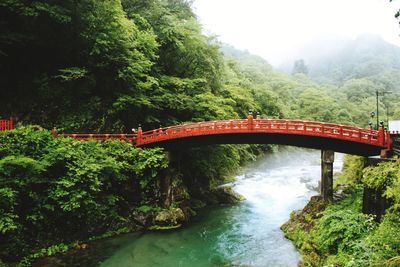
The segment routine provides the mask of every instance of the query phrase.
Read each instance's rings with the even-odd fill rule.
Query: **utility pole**
[[[385,94],[389,94],[393,92],[391,91],[384,91],[378,92],[380,91],[376,90],[376,112],[377,110],[376,117],[376,130],[379,130],[379,95],[384,96]],[[389,105],[388,103],[386,108],[387,122],[387,126],[388,124],[388,105]]]
[[[386,117],[387,127],[389,130],[389,103],[387,103],[386,108]]]
[[[377,89],[376,92],[376,108],[377,112],[376,117],[376,130],[380,129],[379,128],[379,93]]]

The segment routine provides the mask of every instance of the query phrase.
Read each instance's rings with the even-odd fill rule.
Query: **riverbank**
[[[393,193],[400,189],[399,176],[400,168],[397,162],[382,163],[377,166],[366,167],[362,158],[352,157],[346,157],[344,171],[337,178],[337,183],[342,184],[340,187],[342,198],[331,203],[326,203],[319,197],[313,197],[303,209],[292,213],[290,219],[280,228],[284,231],[286,238],[291,239],[302,255],[301,266],[400,266],[400,232],[400,218],[398,201]],[[366,197],[364,193],[365,188],[376,190],[380,188],[380,197],[390,200],[391,204],[387,209],[385,215],[379,220],[378,216],[363,214],[364,202]]]
[[[284,149],[276,153],[270,154],[252,164],[248,164],[230,185],[247,199],[237,204],[213,205],[197,210],[198,214],[181,228],[167,231],[147,231],[140,233],[122,235],[97,241],[84,249],[80,249],[78,254],[66,254],[57,260],[64,262],[64,266],[99,266],[103,267],[116,266],[196,266],[202,267],[227,266],[296,266],[300,256],[290,241],[285,238],[278,227],[289,218],[290,211],[303,207],[310,196],[317,194],[314,190],[318,186],[321,154],[317,151]],[[58,262],[53,260],[52,265]],[[340,168],[336,165],[335,170]]]

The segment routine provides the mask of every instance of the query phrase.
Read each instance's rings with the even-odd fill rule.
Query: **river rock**
[[[165,209],[161,211],[156,215],[155,220],[156,225],[163,226],[172,226],[177,225],[186,221],[186,218],[184,212],[179,208],[171,208],[169,209]]]
[[[215,196],[218,203],[223,204],[232,204],[243,201],[245,200],[244,196],[243,196],[238,193],[234,191],[232,187],[219,187],[213,190],[214,197]]]

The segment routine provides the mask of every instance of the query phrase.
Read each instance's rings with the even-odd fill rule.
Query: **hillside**
[[[346,81],[353,79],[359,79],[387,73],[392,73],[399,76],[400,64],[400,47],[391,44],[383,40],[381,37],[372,35],[362,35],[352,41],[344,41],[332,44],[336,48],[324,55],[309,55],[306,50],[304,58],[309,68],[311,77],[321,83],[329,82],[337,85],[341,85]],[[330,45],[322,42],[318,47],[311,46],[313,51],[320,51],[321,47]]]

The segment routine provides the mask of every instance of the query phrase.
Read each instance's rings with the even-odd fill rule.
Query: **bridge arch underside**
[[[379,155],[383,148],[378,146],[354,141],[352,140],[344,140],[335,138],[316,136],[292,134],[270,133],[231,133],[229,134],[201,135],[197,136],[190,136],[164,140],[153,142],[152,143],[139,145],[139,147],[162,147],[168,150],[175,150],[199,146],[217,144],[274,144],[285,145],[323,150],[330,150],[343,153],[362,156],[370,156]]]

